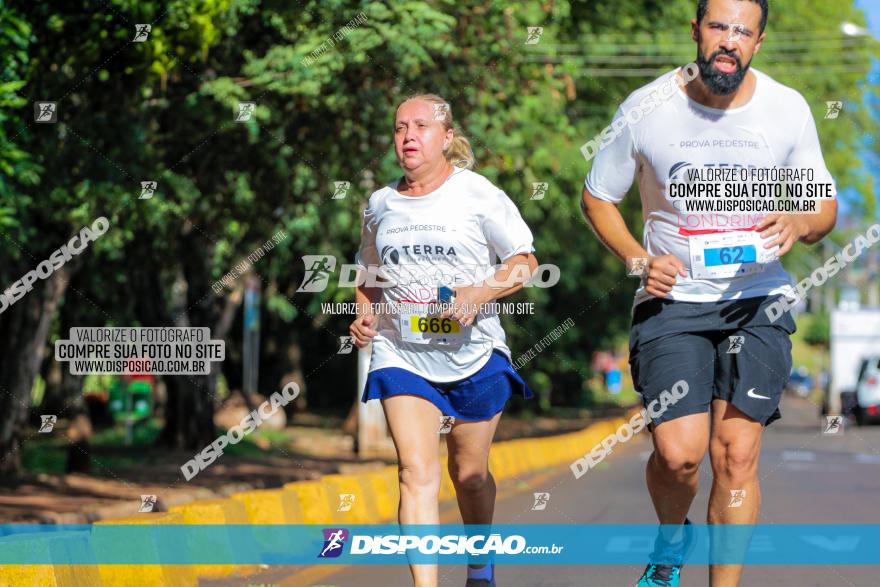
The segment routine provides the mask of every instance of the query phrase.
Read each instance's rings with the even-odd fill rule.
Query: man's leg
[[[702,311],[699,304],[664,304],[659,301],[641,304],[636,308],[630,342],[630,359],[635,387],[642,397],[651,426],[654,449],[646,468],[646,482],[661,527],[643,574],[637,583],[639,587],[678,586],[685,559],[692,544],[693,532],[685,524],[690,506],[697,491],[699,467],[708,447],[710,406],[715,392],[715,343],[711,336],[698,332],[682,332],[694,311]],[[702,322],[695,322],[691,328],[697,330]]]
[[[652,436],[654,445],[654,450],[649,458],[646,470],[647,485],[656,513],[661,524],[683,524],[698,488],[699,466],[706,452],[709,436],[709,417],[707,413],[696,413],[664,422],[654,427]]]
[[[761,498],[758,476],[758,466],[763,426],[726,401],[716,398],[713,402],[710,456],[714,476],[709,502],[707,519],[709,524],[755,524],[759,513]],[[744,567],[739,564],[710,565],[710,587],[737,587]],[[746,536],[731,536],[718,547],[730,554],[733,549],[739,550],[747,547]]]
[[[726,531],[719,529],[712,541],[713,554],[724,555],[726,564],[710,565],[710,586],[715,587],[736,587],[744,570],[741,564],[735,564],[744,556],[751,535],[750,528],[736,530],[736,525],[751,525],[757,522],[761,500],[758,478],[758,467],[762,436],[765,426],[779,417],[778,406],[791,369],[791,346],[789,335],[795,331],[795,324],[788,313],[777,326],[749,325],[725,333],[719,339],[716,349],[716,396],[712,405],[712,430],[710,440],[710,455],[714,476],[707,517],[709,524],[733,524]],[[761,320],[765,313],[759,309],[751,321]],[[732,351],[734,336],[738,339],[738,351]]]

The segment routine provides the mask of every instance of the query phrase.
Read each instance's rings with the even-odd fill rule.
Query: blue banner
[[[497,564],[624,565],[644,564],[655,545],[660,525],[536,525],[528,524],[483,526],[445,525],[148,525],[97,525],[0,525],[0,564],[369,564],[403,564],[429,562],[444,564],[493,561]],[[692,525],[685,562],[691,564],[806,565],[880,565],[880,524],[819,525],[773,525]]]

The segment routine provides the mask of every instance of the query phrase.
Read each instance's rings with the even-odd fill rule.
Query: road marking
[[[880,464],[880,454],[858,453],[854,455],[856,462],[864,464]]]
[[[809,451],[797,451],[787,450],[782,452],[782,458],[787,461],[795,461],[812,462],[816,460],[816,453]]]

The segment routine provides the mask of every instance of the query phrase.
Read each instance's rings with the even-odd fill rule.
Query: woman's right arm
[[[356,287],[355,298],[357,309],[357,317],[352,323],[350,327],[350,334],[354,337],[357,348],[362,348],[368,344],[378,333],[375,329],[378,322],[378,318],[373,312],[374,305],[380,301],[382,296],[382,292],[381,288],[360,285]]]

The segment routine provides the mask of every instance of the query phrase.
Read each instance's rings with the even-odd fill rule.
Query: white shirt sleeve
[[[489,203],[481,215],[481,227],[489,245],[493,248],[500,260],[504,261],[514,255],[530,253],[534,251],[532,234],[516,206],[503,191],[498,191],[489,199]]]
[[[585,181],[585,187],[592,195],[598,199],[613,203],[621,202],[632,184],[637,168],[637,157],[632,134],[627,124],[613,124],[625,116],[623,106],[620,106],[609,129],[621,128],[619,135],[610,139],[612,131],[605,131],[596,139],[601,145],[593,161],[592,167]]]
[[[837,194],[835,182],[827,167],[822,153],[815,122],[808,105],[805,102],[806,116],[800,138],[795,145],[789,157],[786,167],[802,169],[813,169],[814,177],[814,183],[832,183],[832,193]]]
[[[358,268],[366,270],[368,266],[379,266],[380,260],[376,245],[376,233],[378,229],[378,221],[375,212],[371,206],[372,200],[365,209],[363,215],[363,223],[361,233],[361,238],[360,247],[356,255],[355,262]]]

